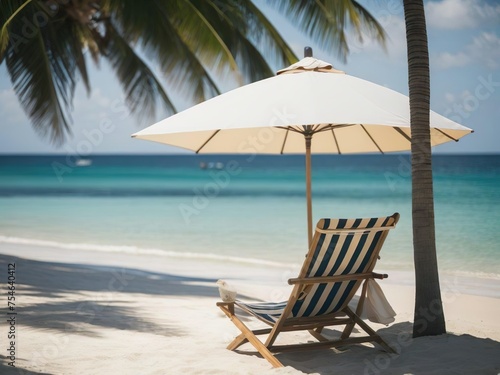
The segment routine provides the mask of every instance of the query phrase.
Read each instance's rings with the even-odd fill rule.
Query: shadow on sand
[[[410,374],[414,375],[441,374],[500,374],[500,343],[494,340],[478,338],[470,335],[458,335],[450,334],[412,339],[412,322],[403,322],[378,330],[379,334],[394,348],[398,351],[397,355],[389,354],[376,348],[359,345],[349,346],[338,352],[331,351],[331,361],[325,364],[325,351],[306,351],[276,355],[285,366],[290,366],[306,373],[312,372],[324,375],[331,374],[362,374],[366,375],[393,374]],[[337,332],[331,331],[331,336],[336,336]]]
[[[130,301],[121,293],[166,296],[184,296],[217,297],[218,293],[214,279],[178,276],[154,272],[141,271],[136,269],[38,261],[0,254],[0,270],[7,270],[7,263],[16,263],[16,276],[17,312],[17,326],[53,330],[97,338],[101,327],[144,332],[167,336],[179,336],[184,335],[183,329],[164,321],[159,324],[138,317]],[[9,361],[7,357],[0,355],[0,373],[25,374],[38,374],[38,373],[13,368],[7,365]],[[1,306],[0,315],[5,316],[7,306]],[[18,357],[18,363],[29,358]],[[44,298],[44,302],[40,304],[38,298]],[[204,286],[204,282],[215,286]],[[47,303],[47,299],[54,302]]]
[[[217,297],[218,293],[214,279],[179,276],[154,272],[141,271],[136,269],[36,261],[0,254],[0,270],[7,270],[7,263],[15,262],[19,270],[17,274],[17,294],[30,302],[20,306],[19,326],[54,330],[92,337],[99,337],[99,328],[103,327],[151,333],[167,336],[182,336],[187,334],[173,322],[162,321],[160,325],[137,316],[132,304],[121,293],[154,295],[168,297],[182,296]],[[412,325],[409,321],[378,330],[382,337],[398,350],[399,355],[390,355],[375,348],[359,345],[354,345],[337,352],[330,350],[331,360],[325,361],[325,350],[286,353],[276,355],[283,364],[307,373],[330,374],[429,374],[500,374],[500,343],[494,340],[477,338],[469,335],[446,335],[411,339]],[[32,371],[13,369],[8,365],[8,358],[0,354],[0,374],[47,374]],[[336,335],[337,331],[324,329],[325,334]],[[20,366],[30,358],[21,358],[17,359]],[[6,310],[3,305],[0,314],[5,317]],[[37,297],[44,297],[44,303],[39,303]],[[113,293],[111,300],[107,298],[108,293]],[[100,298],[95,299],[95,291]],[[54,302],[47,303],[47,298]]]
[[[1,355],[0,356],[0,374],[5,375],[51,375],[50,373],[42,372],[36,372],[19,368],[15,368],[7,364],[9,361],[8,357]]]

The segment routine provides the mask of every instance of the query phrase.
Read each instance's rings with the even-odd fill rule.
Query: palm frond
[[[354,27],[367,30],[369,34],[374,38],[378,40],[382,47],[386,50],[386,44],[387,36],[384,29],[380,23],[361,5],[355,0],[351,0],[359,18],[359,24]]]
[[[106,22],[106,35],[109,41],[106,47],[106,57],[111,64],[125,93],[127,103],[132,113],[140,112],[142,119],[153,118],[155,114],[157,99],[160,98],[166,109],[172,113],[176,111],[173,104],[152,71],[140,57],[135,52],[112,24],[111,19]]]
[[[37,131],[56,142],[62,142],[69,132],[70,116],[76,83],[79,77],[90,94],[90,84],[87,68],[88,56],[97,64],[103,55],[111,64],[125,93],[127,103],[132,112],[152,116],[160,101],[170,113],[175,111],[174,105],[152,70],[142,57],[142,53],[156,64],[177,93],[182,93],[199,102],[220,93],[212,74],[218,73],[224,77],[229,74],[252,82],[272,75],[271,63],[281,66],[295,62],[297,58],[289,46],[269,20],[251,0],[152,0],[145,2],[134,0],[75,0],[59,1],[54,5],[48,0],[5,0],[0,3],[0,63],[5,61],[17,96]],[[363,30],[372,33],[383,43],[385,35],[383,29],[370,14],[356,0],[269,0],[270,4],[278,8],[322,46],[328,48],[336,48],[339,55],[344,58],[348,51],[345,28],[350,26],[361,39]],[[34,20],[27,37],[25,20],[33,20],[43,12],[49,17],[42,26]]]
[[[239,71],[231,73],[242,83],[254,81],[271,76],[275,73],[269,65],[268,57],[280,49],[275,43],[256,43],[254,34],[263,28],[258,17],[266,18],[260,13],[254,17],[248,6],[252,2],[246,1],[238,1],[226,2],[214,0],[206,0],[204,1],[192,1],[198,8],[198,13],[203,14],[204,23],[210,24],[212,30],[217,30],[218,35],[217,40],[221,42],[225,49],[227,48],[239,67]],[[200,26],[200,21],[186,14],[177,26],[183,39],[204,65],[216,70],[220,74],[226,75],[231,72],[227,70],[227,64],[217,44],[204,39],[203,35],[208,33]],[[275,37],[280,40],[279,35],[276,31]],[[286,53],[293,55],[290,48]],[[286,44],[281,38],[282,46]],[[266,52],[264,57],[262,50]],[[278,60],[283,57],[279,55]]]
[[[227,64],[229,68],[236,71],[238,68],[232,52],[220,34],[228,30],[228,26],[219,12],[217,12],[217,8],[212,6],[211,1],[202,1],[182,0],[185,6],[180,6],[180,21],[177,28],[184,40],[189,39],[190,45],[195,47],[194,53],[199,54],[203,54],[210,58],[205,60],[213,60],[217,62],[213,65],[220,63]]]
[[[221,9],[218,1],[198,2],[200,7],[199,12],[203,13],[205,19],[217,29],[218,38],[237,62],[238,70],[233,75],[241,85],[246,77],[247,80],[254,81],[272,75],[269,66],[258,50],[249,41],[246,35],[246,29],[241,25],[245,25],[244,13],[239,9],[235,7]],[[195,37],[185,41],[187,42],[193,50],[198,51],[197,54],[204,65],[215,67],[218,74],[225,73],[226,64],[215,56],[215,59],[200,51],[204,51],[204,46]]]
[[[240,74],[233,52],[228,44],[229,40],[223,36],[230,30],[230,27],[225,21],[217,12],[217,8],[211,6],[212,1],[202,1],[180,0],[175,18],[170,15],[173,13],[166,13],[172,25],[175,29],[186,48],[200,64],[207,68],[208,71],[212,70],[218,73],[228,73],[234,76],[239,80]],[[184,65],[184,61],[176,62],[172,61],[176,66],[179,62]]]
[[[245,0],[225,1],[213,0],[197,1],[197,3],[206,20],[211,23],[218,32],[225,45],[229,48],[237,63],[243,79],[247,82],[251,82],[274,75],[274,71],[270,67],[271,61],[279,66],[296,61],[297,59],[292,50],[265,16],[251,1]],[[204,65],[210,66],[211,55],[198,54]],[[191,38],[190,45],[197,43],[193,49],[197,51],[205,47],[199,43],[198,38]],[[223,61],[215,61],[217,67],[224,66]]]
[[[106,0],[106,9],[110,9],[110,15],[116,27],[126,41],[141,47],[148,58],[157,63],[169,82],[175,86],[183,94],[193,98],[197,101],[201,101],[219,93],[217,86],[194,52],[185,41],[176,26],[182,7],[182,1],[176,0],[159,0],[152,2],[146,8],[143,3],[134,0]]]
[[[248,83],[272,76],[274,73],[271,69],[268,63],[261,53],[250,40],[246,24],[249,20],[245,18],[244,8],[232,8],[230,12],[226,9],[221,9],[216,1],[207,1],[204,3],[216,12],[211,12],[205,11],[206,14],[210,16],[209,20],[215,24],[219,24],[218,30],[220,36],[229,49],[236,60],[243,77]]]
[[[243,1],[245,16],[247,20],[251,21],[250,26],[253,26],[248,34],[253,35],[257,43],[263,42],[262,48],[266,50],[276,60],[280,67],[286,65],[295,63],[298,59],[297,57],[288,44],[269,20],[252,1]]]
[[[26,0],[21,5],[19,1],[4,2],[0,10],[0,21],[2,25],[0,32],[0,62],[3,61],[3,56],[7,48],[10,39],[8,29],[10,24],[15,18],[32,0]]]
[[[349,51],[347,40],[346,28],[355,33],[359,38],[362,38],[362,32],[367,31],[373,34],[382,45],[385,45],[385,33],[382,27],[371,14],[356,1],[352,0],[316,0],[312,1],[294,0],[281,1],[279,0],[268,0],[268,3],[276,7],[286,15],[319,44],[320,48],[324,48],[329,50],[333,50],[344,62]]]
[[[84,50],[87,49],[91,52],[91,48],[97,48],[88,46],[95,46],[97,42],[96,39],[96,35],[92,33],[91,29],[89,29],[88,25],[72,22],[71,25],[71,32],[66,40],[69,51],[74,57],[76,66],[86,89],[88,95],[91,90]],[[95,55],[91,53],[95,63],[96,61]]]
[[[72,56],[68,54],[68,50],[63,35],[69,31],[64,28],[68,25],[64,23],[50,23],[41,28],[33,23],[34,30],[30,38],[25,38],[23,42],[15,48],[7,48],[5,57],[7,68],[13,84],[14,91],[37,132],[43,136],[49,136],[54,143],[61,143],[64,139],[65,135],[70,132],[69,124],[75,85],[75,64]],[[29,19],[35,12],[40,11],[36,3],[30,3],[19,13]],[[13,34],[23,35],[22,30],[23,24],[17,17],[11,24],[10,29]]]

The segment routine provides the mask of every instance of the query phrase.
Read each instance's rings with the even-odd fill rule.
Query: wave
[[[300,264],[287,263],[255,258],[234,256],[208,253],[202,253],[173,251],[155,248],[145,248],[136,246],[118,245],[103,245],[83,243],[67,243],[45,240],[6,236],[0,235],[0,243],[41,247],[45,247],[72,250],[139,255],[151,255],[169,258],[188,259],[207,261],[228,262],[245,265],[258,266],[263,266],[287,269],[296,269],[300,268]],[[460,280],[467,279],[500,280],[500,274],[491,272],[459,269],[450,269],[446,267],[441,267],[440,274],[443,278],[443,284],[460,284]],[[402,262],[386,261],[384,265],[391,272],[400,272],[413,274],[412,264]]]
[[[296,264],[286,263],[254,258],[249,258],[207,253],[181,252],[164,250],[155,248],[143,248],[135,246],[119,245],[104,245],[81,243],[64,243],[53,241],[6,236],[0,235],[0,243],[45,247],[73,250],[90,251],[113,253],[120,253],[138,255],[150,255],[174,258],[229,262],[242,264],[264,266],[284,268],[295,268],[301,266]]]
[[[87,197],[98,198],[103,197],[107,198],[150,197],[173,197],[184,198],[205,197],[209,198],[216,197],[233,197],[237,198],[244,197],[303,198],[305,193],[303,189],[303,181],[300,179],[296,188],[273,182],[250,188],[236,188],[222,187],[203,182],[198,187],[190,188],[123,188],[115,186],[107,187],[88,187],[78,186],[70,188],[50,187],[0,187],[0,197]],[[324,187],[317,186],[314,193],[315,198],[361,198],[380,197],[387,189],[387,184],[382,183],[378,186],[371,186],[369,191],[351,186],[347,189],[343,185]],[[408,195],[407,191],[402,190],[401,192],[394,192],[393,196],[404,197]]]
[[[452,264],[448,264],[445,262],[441,262],[439,268],[439,274],[449,282],[451,280],[456,283],[458,283],[457,278],[486,279],[489,280],[500,280],[500,273],[495,272],[479,271],[479,268],[485,269],[479,264],[473,265],[474,269],[471,269],[471,264],[470,260],[464,260],[462,265],[456,263]],[[384,266],[388,271],[389,274],[394,272],[395,273],[401,272],[408,273],[412,275],[414,274],[414,264],[410,261],[399,261],[387,259],[387,255],[385,255]]]
[[[489,272],[478,271],[456,270],[452,270],[444,269],[442,272],[444,276],[448,276],[449,278],[453,277],[454,281],[458,283],[458,278],[482,279],[495,280],[500,280],[500,274]]]

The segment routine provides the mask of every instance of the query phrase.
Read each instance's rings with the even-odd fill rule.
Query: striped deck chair
[[[359,317],[366,296],[367,280],[371,278],[384,278],[388,276],[372,272],[385,239],[390,229],[394,228],[399,219],[399,213],[390,216],[378,218],[352,219],[320,219],[317,225],[311,246],[298,277],[289,279],[288,284],[295,285],[287,302],[273,303],[218,302],[217,306],[225,313],[242,333],[231,342],[226,349],[233,350],[248,342],[254,346],[257,351],[275,367],[283,367],[282,363],[271,353],[277,353],[308,348],[336,347],[366,342],[377,343],[388,352],[395,352],[384,340]],[[274,345],[275,341],[280,332],[306,330],[319,341],[286,345]],[[270,326],[270,328],[251,330],[235,315],[235,306]],[[341,337],[335,340],[330,340],[322,334],[323,327],[345,325]],[[347,306],[363,283],[361,296],[355,312]],[[356,324],[368,335],[349,337]],[[257,336],[268,334],[265,342],[258,339]]]

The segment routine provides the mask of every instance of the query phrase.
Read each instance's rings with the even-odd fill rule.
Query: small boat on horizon
[[[224,168],[224,164],[221,162],[207,162],[209,163],[204,162],[200,162],[199,165],[200,169],[215,169],[220,170]]]
[[[92,160],[90,159],[78,159],[75,164],[80,167],[84,167],[92,165]]]

